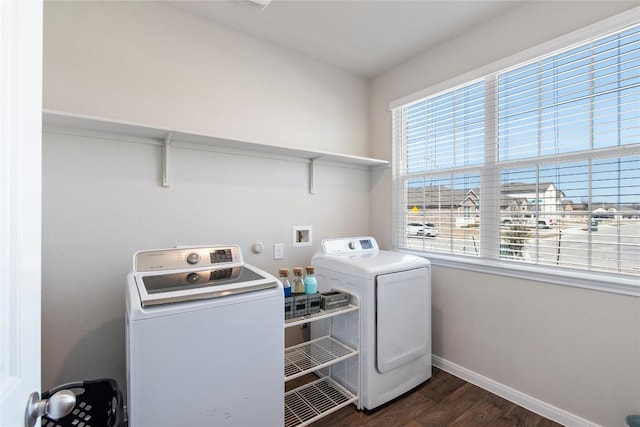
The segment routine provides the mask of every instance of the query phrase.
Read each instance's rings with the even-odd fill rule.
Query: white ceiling
[[[463,33],[522,4],[523,0],[409,0],[274,0],[263,12],[249,7],[240,0],[194,1],[166,1],[173,6],[200,16],[217,24],[249,34],[366,77],[373,77],[447,40]]]

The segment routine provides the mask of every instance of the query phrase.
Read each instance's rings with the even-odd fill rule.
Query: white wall
[[[109,135],[75,135],[71,132],[49,129],[43,135],[42,382],[43,389],[72,380],[112,376],[125,388],[124,319],[124,290],[126,274],[131,270],[133,253],[137,250],[195,244],[240,244],[247,261],[269,271],[307,264],[316,248],[292,248],[293,225],[312,225],[314,243],[331,237],[369,233],[370,174],[367,170],[317,164],[314,196],[308,193],[308,166],[305,162],[180,149],[172,149],[170,188],[161,187],[161,153],[159,145],[131,142]],[[207,134],[241,140],[360,155],[368,155],[368,90],[366,81],[303,56],[212,25],[168,6],[144,2],[46,2],[44,10],[44,108]],[[273,243],[285,243],[285,260],[272,261]],[[260,256],[250,253],[253,242],[262,241],[266,250]]]
[[[591,422],[606,426],[623,425],[625,415],[640,412],[640,302],[637,298],[457,270],[435,266],[433,280],[434,354],[442,358]],[[391,118],[388,106],[392,101],[448,80],[633,7],[637,2],[601,2],[527,2],[509,13],[440,46],[378,77],[371,82],[371,116],[372,156],[391,160]],[[372,199],[373,232],[383,246],[391,247],[391,171],[376,171]]]

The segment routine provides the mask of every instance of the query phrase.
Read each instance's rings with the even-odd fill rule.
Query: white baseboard
[[[433,354],[432,362],[434,366],[501,397],[542,416],[565,426],[578,427],[601,427],[596,424],[535,398],[514,389],[447,360]]]

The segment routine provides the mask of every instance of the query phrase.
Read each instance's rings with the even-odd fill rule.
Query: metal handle
[[[50,419],[57,420],[71,413],[76,403],[76,395],[70,390],[60,390],[48,399],[40,400],[40,396],[38,392],[32,393],[29,398],[25,414],[25,427],[35,427],[38,418],[46,414]]]

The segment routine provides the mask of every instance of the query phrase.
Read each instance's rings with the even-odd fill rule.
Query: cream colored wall
[[[161,187],[161,150],[159,146],[126,142],[108,135],[101,137],[72,136],[44,131],[43,139],[42,333],[42,384],[45,389],[71,380],[113,377],[125,388],[124,319],[125,309],[124,290],[126,274],[132,269],[132,255],[139,250],[187,245],[235,244],[240,246],[246,261],[276,275],[278,268],[308,265],[316,247],[292,247],[293,225],[312,225],[314,244],[325,238],[350,235],[367,235],[369,227],[367,214],[345,214],[343,206],[368,206],[370,188],[368,171],[327,165],[316,165],[316,194],[308,194],[307,163],[180,149],[172,149],[172,183],[170,188]],[[273,258],[273,243],[285,243],[285,259],[277,262]],[[288,338],[294,342],[301,339],[302,329],[288,329]],[[264,244],[264,252],[258,255],[250,250],[257,240]],[[184,333],[202,334],[210,325]]]
[[[158,145],[127,142],[114,135],[73,135],[45,130],[43,137],[42,356],[42,385],[44,389],[73,380],[112,377],[126,388],[124,343],[125,275],[131,270],[134,251],[193,244],[239,244],[248,262],[276,274],[277,268],[307,265],[316,247],[292,248],[293,226],[313,226],[314,247],[323,238],[369,234],[370,175],[368,170],[317,163],[314,196],[308,193],[308,163],[297,161],[172,148],[170,166],[171,188],[161,187],[161,151]],[[260,143],[357,155],[368,155],[368,88],[365,80],[298,54],[208,23],[169,6],[148,2],[46,2],[44,8],[44,108]],[[285,243],[285,260],[273,261],[273,243]],[[251,252],[251,244],[261,240],[266,250],[258,256]],[[287,331],[293,341],[301,338],[302,330]]]
[[[624,415],[638,412],[640,397],[640,302],[638,298],[565,286],[519,280],[507,277],[435,267],[433,271],[433,354],[555,407],[602,426],[623,425]]]
[[[435,355],[596,424],[606,426],[623,425],[625,414],[640,412],[640,302],[638,298],[440,267],[436,265],[433,270],[433,350]],[[601,2],[527,2],[509,13],[419,56],[371,81],[371,116],[372,156],[391,160],[391,121],[389,102],[438,84],[636,6],[637,2]],[[373,233],[384,247],[391,247],[391,171],[376,171],[372,194],[372,211]]]
[[[368,134],[368,87],[364,79],[294,52],[216,25],[169,6],[147,1],[108,1],[90,2],[46,1],[45,6],[44,29],[44,108],[52,109],[243,141],[364,156],[369,155]]]

